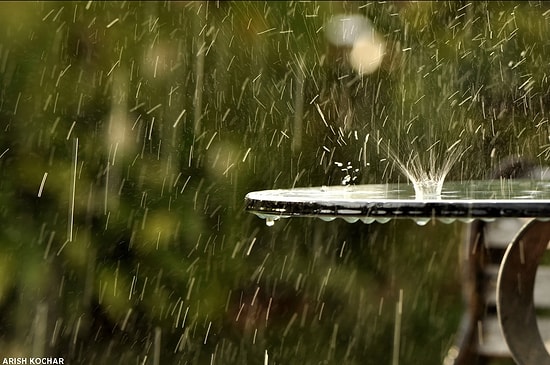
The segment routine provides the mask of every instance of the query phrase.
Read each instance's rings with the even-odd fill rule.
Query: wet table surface
[[[247,194],[245,198],[246,210],[266,220],[266,225],[271,225],[280,218],[301,217],[315,217],[329,221],[340,217],[351,223],[359,221],[366,223],[385,223],[393,219],[413,219],[421,226],[434,219],[447,223],[458,221],[470,222],[476,219],[490,221],[500,218],[533,218],[510,244],[500,266],[497,287],[497,308],[501,328],[508,346],[516,363],[522,365],[533,364],[550,365],[550,356],[546,350],[537,325],[533,296],[535,277],[540,258],[547,249],[550,238],[550,181],[526,180],[488,180],[483,181],[448,182],[444,184],[441,195],[432,199],[416,199],[412,184],[393,184],[317,187],[258,191]]]
[[[476,219],[490,219],[506,217],[550,218],[550,181],[520,180],[488,180],[484,181],[450,182],[445,183],[440,197],[432,199],[416,199],[412,184],[379,184],[344,186],[315,187],[259,191],[248,193],[245,198],[247,210],[269,221],[291,217],[316,217],[327,220],[342,218],[351,222],[360,220],[365,223],[379,222],[383,223],[396,218],[412,218],[421,223],[433,218],[449,223],[459,219],[465,221]]]

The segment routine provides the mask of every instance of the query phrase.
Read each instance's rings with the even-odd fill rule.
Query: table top
[[[422,224],[433,218],[449,223],[457,219],[468,222],[474,219],[492,220],[496,218],[509,217],[550,218],[550,180],[487,180],[444,183],[441,197],[430,199],[416,199],[412,184],[378,184],[343,186],[328,186],[301,188],[257,191],[248,193],[245,198],[247,210],[267,220],[268,226],[279,218],[296,217],[316,217],[327,220],[342,218],[350,222],[361,221],[365,223],[379,222],[383,223],[396,218],[411,218]]]

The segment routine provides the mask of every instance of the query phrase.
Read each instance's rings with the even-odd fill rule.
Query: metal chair
[[[510,363],[543,365],[547,365],[546,358],[550,359],[544,347],[544,339],[550,339],[550,311],[544,312],[550,308],[550,266],[538,265],[550,238],[550,222],[542,222],[524,218],[501,218],[491,222],[475,221],[468,226],[467,235],[461,250],[462,275],[463,291],[466,307],[455,342],[444,360],[444,365],[486,365],[498,359],[502,364],[508,358]],[[494,173],[492,178],[505,179],[518,178],[539,179],[550,179],[548,170],[537,167],[523,159],[513,157],[504,162]],[[501,323],[504,323],[505,335],[501,328]],[[506,267],[501,267],[505,258]]]

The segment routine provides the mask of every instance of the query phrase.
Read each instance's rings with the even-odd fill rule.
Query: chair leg
[[[538,328],[533,295],[534,286],[536,274],[540,259],[546,250],[550,239],[550,222],[542,222],[533,219],[524,226],[508,247],[501,264],[497,282],[497,310],[502,332],[514,359],[518,365],[550,365],[550,356],[546,349]]]
[[[475,336],[472,316],[468,313],[466,313],[461,320],[460,327],[454,346],[449,349],[446,356],[443,361],[443,365],[480,365],[479,361],[479,357],[475,349]]]
[[[465,239],[461,247],[460,259],[464,304],[466,309],[462,317],[454,345],[449,350],[443,361],[443,365],[483,365],[487,363],[486,358],[478,353],[478,321],[482,319],[485,314],[485,298],[483,297],[485,281],[484,272],[488,260],[483,243],[483,237],[484,223],[481,221],[476,221],[468,226],[467,239]]]

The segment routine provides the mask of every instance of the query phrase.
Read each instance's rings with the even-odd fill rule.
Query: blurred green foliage
[[[548,51],[548,7],[544,2],[288,2],[0,2],[0,213],[0,356],[63,356],[69,363],[210,364],[282,363],[293,364],[387,364],[393,356],[396,307],[402,307],[399,359],[402,364],[439,364],[451,344],[461,310],[457,255],[461,225],[418,227],[412,222],[366,225],[300,219],[280,222],[270,228],[243,210],[243,195],[252,190],[341,183],[344,174],[335,162],[349,163],[360,169],[358,183],[406,181],[376,141],[383,137],[404,157],[412,151],[423,156],[436,141],[436,156],[444,160],[447,148],[459,139],[468,150],[449,175],[454,179],[480,178],[504,156],[517,153],[540,159],[548,159],[548,78],[544,66]],[[381,67],[370,75],[358,75],[348,63],[349,49],[328,44],[323,27],[333,14],[367,15],[387,46]]]

